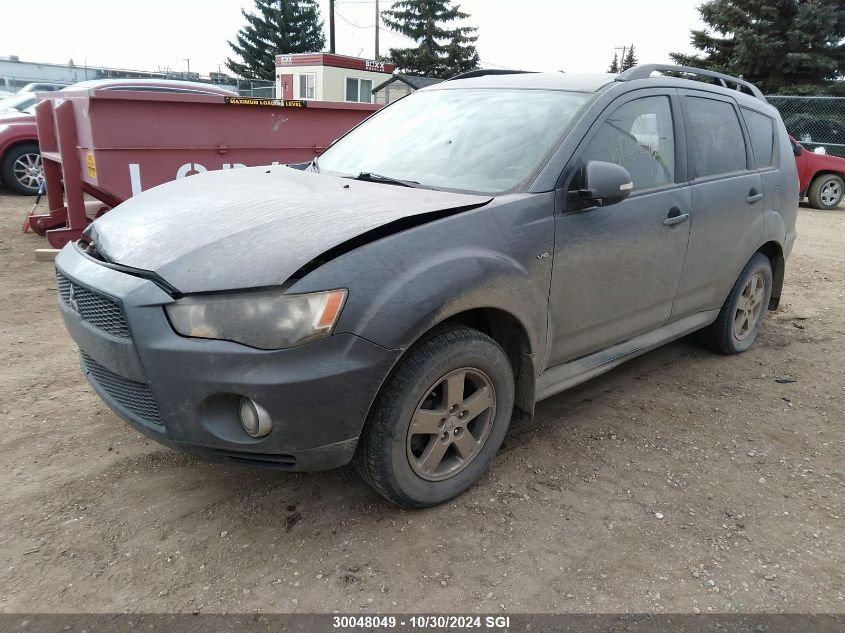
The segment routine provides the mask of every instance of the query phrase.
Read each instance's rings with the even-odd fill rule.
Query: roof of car
[[[611,84],[651,80],[656,84],[665,85],[667,81],[674,86],[740,94],[762,102],[766,101],[765,97],[757,87],[742,78],[693,67],[658,64],[639,64],[620,74],[556,73],[540,73],[510,70],[481,69],[463,74],[436,86],[432,89],[466,88],[470,87],[560,90],[576,92],[594,93]]]
[[[64,91],[77,90],[111,89],[146,88],[179,92],[198,92],[224,95],[229,96],[237,95],[236,92],[208,83],[194,82],[178,80],[154,79],[128,79],[100,79],[83,81],[63,88]]]
[[[615,75],[600,73],[549,73],[515,72],[507,73],[484,74],[479,76],[459,77],[425,89],[427,90],[438,89],[469,88],[502,88],[561,90],[577,92],[594,93],[604,86],[614,81]]]

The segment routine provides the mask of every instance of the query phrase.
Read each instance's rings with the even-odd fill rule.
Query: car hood
[[[199,292],[284,284],[297,270],[328,251],[382,227],[406,228],[408,217],[423,222],[440,216],[439,212],[467,210],[486,204],[492,198],[353,180],[277,166],[209,172],[163,184],[129,199],[91,224],[85,232],[102,256],[113,263],[156,273],[182,293]],[[375,233],[373,240],[385,233],[384,229]]]
[[[810,165],[816,169],[829,169],[840,172],[845,172],[845,159],[831,154],[815,154],[817,153],[805,149],[808,157],[807,160]]]
[[[0,111],[0,124],[21,123],[35,123],[35,115],[14,110],[10,110],[8,111]]]

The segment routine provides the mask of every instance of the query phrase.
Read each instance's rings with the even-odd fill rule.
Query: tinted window
[[[701,177],[738,171],[747,169],[747,161],[743,133],[734,108],[731,104],[713,99],[686,97],[686,106],[689,123],[689,151],[696,177]]]
[[[637,99],[622,105],[605,120],[590,141],[582,157],[583,162],[593,160],[611,162],[625,167],[631,175],[635,190],[659,186],[674,182],[674,135],[671,108],[669,98],[664,96]]]
[[[742,108],[741,111],[749,133],[757,168],[760,169],[773,165],[774,125],[774,119],[750,109]]]

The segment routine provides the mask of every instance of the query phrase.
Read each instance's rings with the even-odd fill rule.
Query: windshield
[[[21,111],[35,103],[35,96],[29,92],[24,94],[17,94],[0,100],[0,111],[17,110]]]
[[[425,187],[493,194],[503,193],[516,187],[535,171],[541,161],[552,148],[590,95],[557,91],[504,89],[443,89],[420,92],[405,98],[374,115],[324,152],[317,161],[319,171],[338,175],[355,177],[363,173],[419,183]]]

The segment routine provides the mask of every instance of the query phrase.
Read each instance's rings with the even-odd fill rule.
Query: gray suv
[[[352,130],[311,163],[204,173],[147,190],[94,222],[79,242],[67,245],[58,256],[59,306],[67,327],[80,349],[82,369],[103,401],[138,430],[166,445],[217,460],[292,471],[334,468],[354,461],[365,480],[390,501],[408,508],[438,504],[465,491],[491,463],[514,416],[532,416],[535,403],[688,333],[716,352],[734,355],[752,346],[767,310],[778,306],[786,260],[795,239],[799,184],[790,143],[779,114],[753,86],[739,79],[689,68],[645,65],[615,76],[476,72],[422,90],[388,106]],[[222,143],[237,143],[237,130],[218,130]]]

